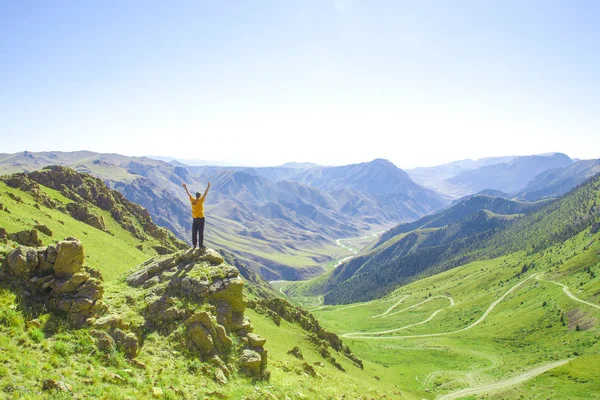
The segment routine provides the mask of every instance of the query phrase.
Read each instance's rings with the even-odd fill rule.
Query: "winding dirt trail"
[[[415,308],[419,306],[437,298],[447,298],[450,302],[450,307],[454,306],[456,304],[455,303],[452,297],[445,295],[437,295],[439,296],[434,296],[427,299],[417,304],[408,307],[398,311],[392,313],[388,315],[382,315],[385,317],[389,317],[410,309]]]
[[[517,376],[507,379],[489,384],[460,390],[437,398],[437,400],[453,400],[462,397],[507,388],[538,376],[552,369],[564,365],[571,360],[566,359],[542,365],[537,367]]]
[[[544,275],[542,274],[535,277],[537,278],[535,279],[546,282],[553,283],[562,287],[565,294],[572,299],[576,301],[587,305],[595,308],[600,309],[600,306],[586,301],[578,298],[570,292],[568,287],[565,285],[561,283],[554,281],[544,279],[540,276]]]
[[[399,305],[407,298],[409,297],[408,295],[404,295],[404,296],[400,298],[400,300],[387,309],[384,313],[377,315],[371,317],[373,318],[382,317],[387,315],[388,314]]]
[[[353,332],[342,334],[341,336],[346,338],[363,339],[376,339],[399,340],[411,338],[417,338],[434,337],[450,335],[468,330],[478,325],[485,320],[485,319],[499,303],[503,301],[508,295],[529,280],[542,274],[534,274],[513,286],[500,297],[491,304],[478,320],[467,326],[458,330],[447,332],[428,334],[397,336],[377,336],[377,335],[389,333],[389,331],[369,332]],[[429,322],[438,312],[444,310],[442,309],[438,310],[431,316],[421,323]],[[394,331],[405,329],[411,326],[406,326],[404,327],[398,328]]]

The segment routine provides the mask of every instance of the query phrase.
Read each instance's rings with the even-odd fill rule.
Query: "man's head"
[[[198,200],[201,196],[201,193],[200,192],[196,192],[196,197]]]

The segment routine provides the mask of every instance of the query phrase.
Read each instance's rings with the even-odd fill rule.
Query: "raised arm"
[[[209,191],[211,183],[209,181],[206,189],[202,197],[203,202],[206,197]]]
[[[182,185],[185,189],[189,197],[192,197],[187,187],[186,183],[183,183]]]

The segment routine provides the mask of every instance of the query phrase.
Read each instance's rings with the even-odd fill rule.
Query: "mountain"
[[[594,205],[600,196],[600,177],[595,177],[558,200],[544,202],[526,203],[485,196],[471,197],[443,211],[409,224],[402,224],[386,233],[365,253],[353,258],[318,280],[318,285],[313,284],[314,289],[325,295],[325,303],[345,303],[368,300],[382,296],[398,286],[412,281],[425,274],[431,274],[461,265],[469,261],[499,256],[519,251],[534,249],[538,251],[564,240],[585,228],[599,215],[600,211]]]
[[[544,203],[533,203],[517,202],[485,195],[471,197],[440,212],[422,218],[412,223],[401,224],[385,233],[362,253],[338,267],[325,277],[320,279],[318,288],[325,297],[325,302],[334,304],[368,300],[382,296],[399,285],[408,283],[424,272],[429,271],[437,265],[456,258],[472,246],[485,240],[523,215],[541,208]]]
[[[418,168],[408,171],[412,178],[421,185],[432,188],[455,199],[480,192],[487,189],[498,190],[505,193],[514,194],[524,189],[538,174],[554,168],[562,168],[570,165],[574,162],[567,156],[561,153],[552,153],[543,155],[502,157],[482,159],[474,161],[470,160],[459,161],[434,167]]]
[[[337,238],[358,235],[366,231],[417,218],[446,204],[445,200],[432,191],[419,187],[402,171],[389,162],[381,160],[344,167],[322,167],[307,169],[280,167],[250,168],[244,167],[190,166],[180,163],[174,164],[146,157],[129,157],[113,154],[102,154],[90,152],[46,152],[38,153],[24,152],[0,157],[0,171],[8,172],[37,170],[48,164],[68,165],[79,171],[93,174],[121,193],[128,199],[142,205],[149,211],[156,223],[171,230],[181,239],[189,241],[190,219],[189,203],[181,186],[185,181],[192,191],[203,191],[208,181],[212,182],[211,192],[206,201],[207,220],[206,235],[208,244],[230,251],[247,260],[251,267],[269,279],[301,279],[322,273],[324,265],[340,251],[334,243]],[[325,185],[323,179],[336,175],[336,185]]]
[[[483,167],[510,162],[518,156],[506,156],[504,157],[498,157],[484,158],[475,160],[469,159],[456,161],[431,167],[418,167],[406,171],[415,182],[421,185],[435,190],[446,195],[453,197],[457,196],[452,185],[448,184],[447,180],[464,172],[474,170]]]
[[[534,179],[537,175],[545,171],[556,168],[564,167],[572,164],[572,160],[567,156],[561,153],[555,153],[550,155],[541,155],[518,157],[507,163],[502,163],[494,165],[482,167],[475,170],[467,171],[448,179],[449,183],[462,190],[467,194],[474,193],[487,189],[499,190],[506,193],[515,193],[524,189],[530,181]]]
[[[558,197],[562,195],[581,183],[600,172],[600,160],[583,160],[575,162],[567,167],[551,169],[540,174],[530,181],[525,189],[515,197],[521,199],[527,201],[533,201],[545,198]]]

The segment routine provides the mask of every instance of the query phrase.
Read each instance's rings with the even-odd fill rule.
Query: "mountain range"
[[[336,245],[336,239],[359,236],[366,232],[390,228],[398,223],[412,221],[446,207],[460,194],[468,196],[478,193],[530,201],[559,196],[595,173],[599,167],[597,160],[573,161],[562,153],[520,157],[516,156],[460,161],[435,167],[403,171],[387,160],[379,159],[364,163],[331,167],[305,163],[291,163],[276,167],[189,166],[177,161],[167,162],[146,157],[131,157],[85,151],[26,153],[0,154],[0,171],[6,173],[37,170],[47,165],[60,164],[97,176],[128,199],[145,207],[158,225],[168,228],[181,239],[189,241],[190,224],[189,205],[181,185],[185,182],[195,191],[203,191],[207,182],[212,182],[212,188],[205,204],[209,218],[206,229],[208,243],[230,251],[247,261],[252,268],[268,279],[304,279],[324,273],[325,265],[344,251]]]
[[[355,236],[367,231],[414,219],[446,206],[447,200],[433,191],[416,185],[408,175],[388,161],[380,160],[341,167],[323,167],[311,165],[295,164],[291,167],[271,167],[259,168],[204,166],[187,166],[178,162],[173,164],[144,157],[132,157],[83,151],[70,153],[56,152],[0,154],[0,170],[5,172],[32,171],[50,164],[67,165],[81,172],[90,173],[100,178],[127,198],[147,208],[157,224],[167,227],[184,240],[189,240],[189,203],[181,186],[185,181],[193,191],[203,191],[207,181],[212,183],[211,192],[206,201],[206,208],[209,218],[207,225],[207,242],[231,251],[247,260],[253,268],[269,279],[300,279],[323,273],[323,267],[336,251],[335,240],[340,237]]]

